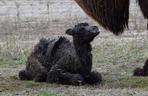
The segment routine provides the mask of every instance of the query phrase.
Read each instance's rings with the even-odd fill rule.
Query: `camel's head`
[[[65,34],[72,35],[75,40],[79,40],[77,41],[80,42],[86,43],[84,42],[89,43],[90,42],[100,33],[98,27],[96,26],[91,26],[87,23],[80,23],[76,25],[75,26],[73,29],[69,29],[65,32],[67,33]]]

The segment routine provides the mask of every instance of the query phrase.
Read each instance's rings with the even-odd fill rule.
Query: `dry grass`
[[[3,17],[0,21],[0,81],[0,95],[3,96],[19,95],[20,96],[111,96],[109,95],[116,96],[127,96],[136,95],[138,96],[142,94],[147,94],[148,84],[147,78],[142,78],[133,77],[132,74],[133,70],[137,67],[142,67],[146,58],[148,58],[148,34],[146,28],[146,20],[144,20],[141,14],[137,11],[132,9],[136,9],[135,6],[130,9],[132,13],[130,15],[130,22],[129,29],[126,29],[125,33],[121,36],[117,37],[100,27],[101,34],[96,38],[92,44],[93,46],[93,57],[94,57],[93,61],[94,65],[93,66],[93,70],[97,70],[99,72],[103,75],[103,81],[101,85],[98,84],[94,86],[85,85],[80,87],[51,84],[41,83],[36,83],[29,81],[22,81],[18,80],[18,72],[25,67],[25,63],[28,56],[33,47],[40,38],[44,37],[48,38],[52,38],[63,35],[65,36],[64,32],[68,28],[73,26],[77,23],[82,22],[87,22],[97,25],[97,24],[85,15],[79,16],[72,16],[72,11],[66,11],[67,16],[66,19],[60,18],[55,18],[50,15],[51,10],[47,3],[45,3],[48,10],[48,16],[32,17],[21,17],[22,15],[18,5],[17,10],[18,8],[17,14],[15,18],[8,15]],[[72,3],[69,3],[74,6],[76,6]],[[82,12],[78,13],[81,14]]]

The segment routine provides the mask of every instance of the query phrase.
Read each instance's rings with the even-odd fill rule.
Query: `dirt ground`
[[[148,32],[146,29],[146,21],[141,14],[136,4],[132,2],[130,10],[131,12],[129,22],[129,29],[126,29],[124,34],[120,36],[115,36],[109,31],[105,30],[101,27],[94,21],[87,16],[72,2],[68,2],[65,0],[63,1],[65,2],[55,3],[60,1],[56,0],[49,3],[52,4],[50,11],[51,13],[47,19],[48,15],[45,11],[44,5],[46,5],[48,0],[37,0],[34,4],[32,0],[28,1],[26,0],[22,0],[22,2],[13,1],[5,0],[5,2],[1,2],[4,0],[1,0],[0,3],[4,9],[0,10],[1,15],[0,22],[1,22],[0,27],[0,96],[148,96],[148,77],[133,77],[132,75],[135,68],[143,66],[144,62],[148,56]],[[31,81],[20,81],[18,78],[18,73],[21,69],[25,68],[25,62],[28,55],[31,50],[36,42],[42,37],[49,38],[53,38],[59,36],[65,36],[71,40],[72,38],[64,34],[65,30],[80,22],[88,22],[94,25],[98,25],[101,32],[99,36],[94,40],[92,44],[93,48],[93,69],[101,73],[103,77],[103,82],[92,86],[88,85],[80,86],[73,86],[52,84],[42,83],[35,83]],[[18,3],[20,4],[20,16],[14,18],[15,14],[10,14],[17,10],[16,9]],[[8,10],[4,10],[5,8],[9,8],[9,15],[4,14]],[[31,9],[30,11],[22,10],[26,8]],[[62,6],[62,9],[59,11],[60,8],[54,6]],[[11,10],[11,4],[14,4]],[[67,7],[62,4],[68,4]],[[69,8],[73,8],[73,10],[68,10]],[[3,7],[5,3],[7,7]],[[40,4],[40,7],[36,7]],[[60,19],[60,15],[63,14]]]

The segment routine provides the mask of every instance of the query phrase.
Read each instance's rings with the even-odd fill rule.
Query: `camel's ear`
[[[69,35],[73,35],[74,31],[73,33],[73,29],[68,29],[68,31],[67,29],[65,33]]]

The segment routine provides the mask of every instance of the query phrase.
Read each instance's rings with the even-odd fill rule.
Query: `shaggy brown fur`
[[[90,16],[97,21],[98,21],[98,23],[108,30],[112,31],[113,33],[117,35],[123,32],[124,28],[127,27],[128,27],[129,11],[129,0],[75,0],[86,13]]]
[[[128,28],[129,11],[129,4],[130,0],[75,0],[82,9],[91,17],[95,20],[106,29],[111,31],[112,32],[116,35],[118,35],[122,33],[127,26]],[[148,0],[138,0],[139,5],[143,14],[146,19],[148,19]]]
[[[144,17],[148,19],[148,0],[138,0],[139,5],[144,16]]]
[[[147,31],[148,29],[148,21],[147,23]]]
[[[144,66],[142,67],[144,68],[138,68],[134,70],[134,76],[148,76],[148,59],[147,59]]]

